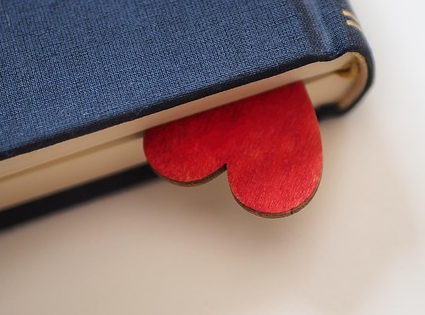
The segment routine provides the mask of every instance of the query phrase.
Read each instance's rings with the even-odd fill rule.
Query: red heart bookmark
[[[226,105],[147,130],[144,135],[144,148],[147,159],[153,169],[159,174],[175,183],[191,185],[210,180],[226,169],[231,190],[237,201],[247,210],[264,217],[277,217],[289,215],[298,211],[310,201],[316,191],[320,181],[322,170],[322,149],[320,132],[315,112],[303,83],[295,83],[287,86]]]

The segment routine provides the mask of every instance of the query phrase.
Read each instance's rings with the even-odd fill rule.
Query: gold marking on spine
[[[356,16],[351,12],[345,9],[343,10],[342,11],[343,15],[347,17],[352,19],[353,20],[358,24],[359,24],[359,22]]]
[[[355,27],[361,31],[362,31],[362,29],[360,25],[354,21],[352,20],[347,20],[346,23],[347,25]]]
[[[352,26],[356,28],[361,31],[362,31],[362,29],[358,20],[356,16],[351,12],[345,9],[341,11],[343,12],[342,13],[346,18],[346,24],[350,26]]]

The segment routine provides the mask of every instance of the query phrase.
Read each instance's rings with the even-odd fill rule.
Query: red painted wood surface
[[[289,215],[301,209],[313,196],[320,181],[322,170],[322,147],[318,122],[312,105],[302,82],[268,92],[147,130],[144,135],[144,149],[148,161],[156,172],[174,182],[190,185],[211,179],[226,169],[231,190],[238,202],[248,210],[262,216],[272,217]]]

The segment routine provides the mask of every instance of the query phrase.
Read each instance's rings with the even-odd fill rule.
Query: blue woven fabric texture
[[[280,73],[311,62],[329,60],[349,51],[359,51],[368,56],[369,52],[361,32],[346,25],[341,10],[348,7],[345,1],[325,0],[260,0],[101,0],[0,0],[0,159],[4,159],[165,109],[233,87]]]

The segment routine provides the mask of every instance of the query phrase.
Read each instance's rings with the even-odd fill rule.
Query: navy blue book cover
[[[369,69],[368,87],[373,73],[369,48],[360,29],[346,21],[354,21],[342,13],[351,9],[346,1],[334,0],[265,0],[261,1],[239,0],[175,0],[84,0],[62,1],[38,0],[1,0],[0,5],[0,160],[5,159],[134,119],[251,82],[285,72],[313,62],[332,60],[347,52],[358,52],[366,59]]]

